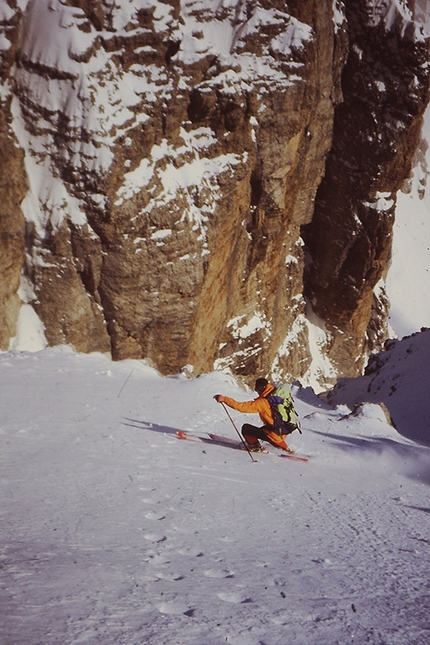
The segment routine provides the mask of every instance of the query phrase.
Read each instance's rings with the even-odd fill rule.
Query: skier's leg
[[[250,448],[257,449],[261,447],[258,439],[264,440],[268,440],[262,428],[257,427],[250,424],[244,424],[242,427],[242,434],[246,442]]]
[[[284,440],[283,440],[278,443],[274,443],[273,441],[273,445],[284,450],[288,452],[292,452],[291,448],[288,446]]]
[[[276,432],[275,432],[271,426],[264,426],[260,429],[265,433],[265,440],[274,446],[282,449],[288,452],[292,452],[285,440],[286,435],[281,436]]]

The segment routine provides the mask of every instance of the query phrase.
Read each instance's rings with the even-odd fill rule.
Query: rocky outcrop
[[[21,269],[24,263],[24,218],[20,207],[20,203],[24,197],[27,189],[25,173],[23,167],[23,153],[18,148],[14,139],[9,130],[7,114],[8,101],[5,101],[5,110],[0,111],[0,216],[0,349],[7,349],[11,338],[15,335],[21,300],[18,294],[21,278]]]
[[[27,180],[23,162],[23,151],[19,149],[16,138],[11,130],[11,96],[0,90],[0,350],[7,349],[11,338],[15,336],[17,323],[22,300],[18,294],[20,289],[21,273],[25,258],[24,231],[24,218],[20,205],[28,189]],[[17,18],[11,10],[8,15],[2,16],[7,27],[6,33],[10,36],[10,46],[3,51],[0,61],[0,73],[2,79],[7,79],[15,54],[15,50],[11,43],[17,39]]]
[[[346,0],[345,7],[349,36],[349,55],[342,75],[343,102],[336,107],[332,148],[327,159],[325,176],[318,190],[312,222],[305,228],[304,237],[311,259],[306,269],[305,292],[310,299],[314,310],[324,321],[334,340],[326,351],[340,373],[352,375],[363,366],[368,352],[382,346],[387,303],[383,290],[375,297],[375,286],[385,276],[389,262],[397,192],[408,177],[413,156],[420,142],[422,117],[429,98],[429,43],[413,18],[414,2],[403,13],[396,3],[383,2],[373,7],[365,0]],[[352,356],[358,358],[358,365],[351,360]],[[379,309],[376,323],[373,314]]]
[[[1,322],[4,348],[16,318],[18,277],[22,272],[33,287],[32,305],[42,321],[49,344],[70,343],[79,351],[111,351],[114,358],[148,358],[165,374],[192,363],[195,373],[228,368],[250,380],[258,373],[310,378],[315,349],[312,339],[320,331],[335,369],[315,376],[323,379],[359,367],[355,359],[363,357],[374,287],[387,264],[392,210],[381,208],[378,193],[393,193],[407,174],[429,85],[422,60],[427,42],[401,21],[388,25],[371,12],[370,3],[309,0],[282,2],[259,0],[214,3],[208,0],[122,3],[81,0],[41,0],[16,3],[12,0],[3,11],[2,72],[6,137],[17,158],[19,182],[13,197],[17,245],[6,292],[15,302],[8,327]],[[383,83],[387,105],[397,84],[406,83],[417,73],[416,95],[397,100],[391,108],[402,127],[385,131],[388,107],[379,107]],[[367,145],[369,123],[385,143],[366,171],[365,156],[376,149]],[[377,68],[369,63],[386,39],[395,53]],[[345,143],[345,126],[358,143],[348,152]],[[373,22],[374,50],[365,40],[366,29]],[[356,96],[368,97],[367,111],[356,106]],[[381,335],[379,323],[373,324],[376,343]],[[4,181],[13,186],[9,171]]]

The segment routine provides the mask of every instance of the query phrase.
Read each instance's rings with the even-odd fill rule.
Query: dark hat
[[[259,392],[264,390],[268,384],[268,383],[267,379],[261,377],[257,379],[255,383],[255,391]]]

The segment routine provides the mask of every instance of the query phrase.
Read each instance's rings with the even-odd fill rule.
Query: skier
[[[288,452],[292,452],[284,440],[287,435],[280,435],[274,429],[274,420],[272,411],[269,402],[266,397],[270,395],[275,389],[274,385],[270,384],[265,378],[258,378],[255,383],[255,391],[259,394],[257,398],[251,401],[239,402],[231,398],[218,394],[213,397],[218,403],[223,403],[237,411],[245,413],[258,413],[264,425],[259,427],[246,423],[242,426],[242,434],[251,452],[262,452],[262,447],[259,440],[267,441],[273,445],[282,449]]]

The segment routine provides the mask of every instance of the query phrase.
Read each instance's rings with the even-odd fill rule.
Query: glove
[[[220,400],[222,397],[222,395],[218,394],[216,394],[213,398],[218,402],[220,402]]]

